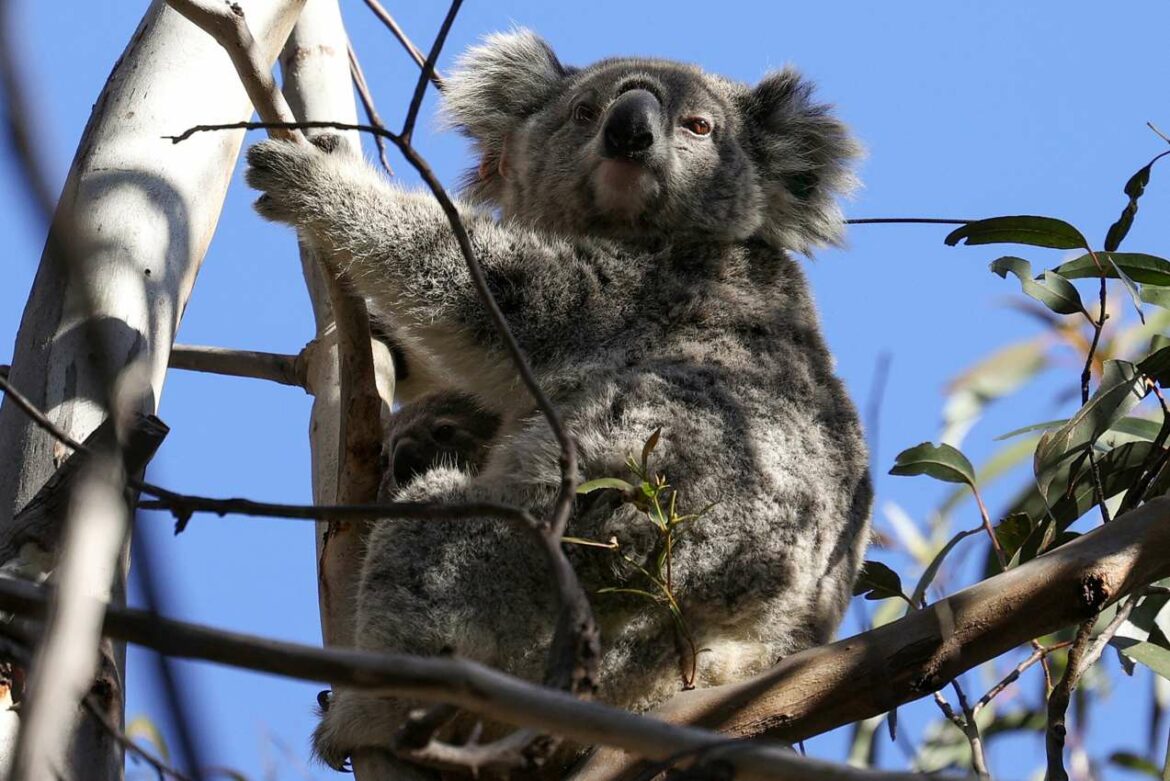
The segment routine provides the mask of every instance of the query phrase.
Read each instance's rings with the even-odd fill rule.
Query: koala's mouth
[[[604,159],[596,167],[591,178],[594,200],[601,212],[626,220],[632,220],[641,216],[659,195],[661,188],[658,178],[652,170],[643,163],[624,159]]]

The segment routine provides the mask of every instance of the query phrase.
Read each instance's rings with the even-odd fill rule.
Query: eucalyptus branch
[[[384,128],[385,124],[377,110],[362,68],[351,41],[348,45],[348,56],[352,80],[360,99],[368,121],[371,125]],[[380,163],[388,175],[393,177],[394,173],[388,159],[385,140],[382,136],[375,136],[374,138],[379,154]]]
[[[977,221],[972,219],[926,218],[910,217],[912,218],[852,218],[844,220],[845,224],[932,224],[955,225],[964,225]]]
[[[265,380],[291,386],[306,388],[306,356],[311,345],[295,355],[239,350],[211,346],[191,345],[176,345],[172,348],[168,366],[173,369]]]
[[[951,684],[958,698],[962,714],[956,713],[941,692],[935,692],[933,698],[947,720],[962,732],[968,743],[972,757],[972,766],[981,781],[990,781],[991,776],[988,768],[983,739],[975,717],[975,712],[970,706],[963,690],[957,679],[952,679]]]
[[[1009,686],[1016,682],[1026,670],[1042,660],[1055,651],[1069,647],[1073,642],[1067,641],[1047,646],[1043,646],[1034,649],[1030,655],[1016,665],[1011,672],[989,689],[974,705],[972,711],[976,714]]]
[[[727,744],[727,736],[703,729],[673,725],[594,702],[580,700],[569,694],[521,680],[468,660],[448,657],[419,657],[406,654],[319,648],[224,631],[168,619],[139,610],[110,607],[105,614],[105,633],[177,657],[210,661],[304,680],[325,681],[366,690],[376,695],[448,703],[502,722],[557,733],[585,745],[601,742],[652,759],[665,759],[682,750],[697,752],[709,746]],[[917,775],[856,770],[796,755],[779,745],[748,740],[727,751],[722,757],[736,769],[738,779],[765,781],[864,781],[913,781]],[[48,607],[48,588],[16,580],[0,579],[0,610],[42,621]]]
[[[1081,661],[1090,639],[1095,620],[1095,616],[1081,623],[1074,640],[1068,652],[1068,657],[1064,674],[1049,695],[1047,711],[1047,725],[1045,738],[1047,763],[1046,781],[1068,781],[1068,774],[1064,767],[1063,754],[1067,733],[1066,714],[1072,693],[1084,670]]]

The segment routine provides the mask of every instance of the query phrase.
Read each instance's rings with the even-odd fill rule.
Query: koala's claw
[[[319,146],[282,140],[267,140],[251,147],[247,153],[248,168],[245,173],[245,179],[249,186],[263,193],[253,206],[266,219],[295,224],[300,216],[312,213],[310,201],[316,182],[320,180],[319,167],[327,154]]]

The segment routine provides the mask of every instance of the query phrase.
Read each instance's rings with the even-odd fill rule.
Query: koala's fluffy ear
[[[468,178],[468,195],[474,200],[497,201],[506,138],[522,120],[542,107],[555,92],[560,82],[571,71],[560,64],[548,43],[529,30],[517,29],[510,32],[489,35],[481,45],[471,48],[459,59],[456,70],[446,80],[443,93],[446,121],[474,140],[480,157],[480,166]]]
[[[812,85],[790,67],[766,76],[755,88],[741,94],[741,105],[745,118],[749,150],[757,169],[759,184],[764,195],[762,237],[787,248],[807,253],[815,246],[839,243],[844,223],[835,198],[852,190],[857,183],[850,166],[861,154],[861,148],[852,138],[845,125],[831,115],[829,106],[814,102]]]

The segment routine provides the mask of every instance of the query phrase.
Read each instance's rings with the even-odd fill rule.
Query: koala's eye
[[[682,120],[682,126],[692,133],[698,136],[708,136],[712,131],[713,127],[710,121],[702,117],[687,117]]]
[[[573,117],[576,121],[584,124],[593,122],[597,117],[597,110],[593,107],[585,103],[581,103],[576,106],[573,111]]]

